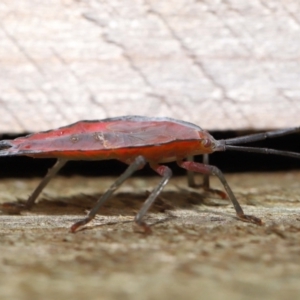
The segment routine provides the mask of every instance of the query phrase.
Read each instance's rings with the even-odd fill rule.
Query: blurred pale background
[[[221,1],[153,0],[138,1],[112,0],[108,1],[92,0],[81,1],[61,0],[2,0],[0,4],[0,133],[17,133],[44,130],[85,119],[99,119],[121,115],[136,114],[151,116],[168,116],[193,122],[208,130],[247,129],[269,129],[299,125],[300,101],[300,2],[283,0],[257,1],[226,0]]]

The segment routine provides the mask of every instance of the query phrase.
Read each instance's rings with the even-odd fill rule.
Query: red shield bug
[[[219,151],[241,151],[280,155],[300,158],[300,153],[262,148],[239,146],[241,144],[287,135],[300,131],[300,127],[279,130],[222,140],[215,140],[210,134],[194,124],[169,118],[153,118],[138,116],[126,116],[94,121],[81,121],[58,129],[41,132],[10,140],[0,140],[0,156],[17,156],[24,155],[32,157],[57,158],[56,164],[50,169],[45,177],[31,195],[25,204],[5,203],[1,206],[3,211],[14,212],[24,209],[30,209],[38,196],[51,179],[65,164],[69,160],[95,160],[116,159],[128,164],[128,168],[109,188],[100,198],[94,207],[85,218],[72,225],[71,230],[73,232],[93,219],[102,205],[123,182],[137,170],[143,168],[146,163],[156,172],[163,177],[148,197],[135,218],[135,223],[140,226],[146,231],[150,231],[148,225],[144,222],[143,218],[172,175],[172,170],[163,163],[176,161],[179,166],[189,171],[217,176],[225,188],[226,192],[234,207],[238,218],[244,221],[261,225],[262,221],[256,217],[245,214],[221,171],[216,167],[208,164],[185,160],[189,157],[197,155],[204,155]],[[190,176],[189,182],[192,186],[193,182]]]

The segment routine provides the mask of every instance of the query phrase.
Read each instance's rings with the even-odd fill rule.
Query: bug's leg
[[[39,184],[33,192],[28,199],[25,204],[11,202],[3,203],[1,206],[1,210],[8,213],[13,214],[11,213],[16,214],[21,212],[22,210],[31,209],[35,201],[39,195],[52,178],[56,175],[59,170],[66,164],[67,160],[62,159],[58,159],[57,161],[52,168],[49,169],[46,175]]]
[[[193,171],[189,170],[187,170],[187,176],[188,186],[191,187],[195,188],[199,186],[200,185],[196,184],[195,177],[195,173]],[[194,161],[194,157],[192,156],[188,156],[187,159],[189,161]]]
[[[135,222],[138,227],[137,228],[139,232],[140,230],[138,229],[142,229],[142,232],[147,233],[151,233],[151,230],[149,226],[142,220],[144,216],[147,212],[155,200],[169,180],[172,175],[172,173],[171,169],[166,166],[162,165],[151,165],[151,168],[157,172],[157,173],[163,177],[159,183],[151,193],[148,197],[139,211],[135,217]]]
[[[52,168],[49,169],[46,175],[39,184],[30,196],[25,204],[26,208],[30,209],[33,205],[35,202],[35,201],[42,191],[50,181],[58,172],[67,162],[67,160],[62,159],[58,159]]]
[[[245,215],[240,205],[228,184],[223,174],[217,167],[209,165],[202,164],[195,162],[185,161],[183,162],[178,162],[179,166],[188,170],[205,174],[217,176],[223,185],[235,209],[238,218],[244,221],[253,223],[259,225],[263,225],[262,220],[254,216],[249,215]]]
[[[203,183],[201,184],[197,184],[195,181],[194,171],[188,170],[187,171],[188,185],[189,187],[198,188],[202,188],[206,191],[219,195],[222,199],[226,199],[227,198],[227,194],[223,191],[216,189],[210,188],[209,174],[203,174]],[[203,164],[209,165],[209,155],[207,154],[203,154]],[[193,156],[189,156],[188,159],[188,161],[193,162]]]
[[[189,187],[195,187],[193,188],[203,187],[203,188],[208,190],[210,187],[209,179],[209,175],[207,174],[203,174],[203,183],[201,184],[197,184],[195,180],[195,174],[193,171],[189,170],[187,170],[187,174],[188,184]],[[209,162],[209,155],[207,154],[203,154],[203,162],[204,164],[208,164]],[[188,156],[187,160],[192,162],[194,161],[194,157],[192,156]]]
[[[70,230],[73,234],[79,227],[83,226],[92,220],[95,216],[99,210],[102,205],[108,200],[115,190],[117,190],[125,180],[129,178],[135,171],[142,168],[146,163],[146,159],[142,156],[138,156],[128,167],[125,171],[110,187],[100,198],[85,218],[75,223],[71,226]]]
[[[203,174],[203,186],[204,190],[208,190],[218,192],[216,191],[218,190],[214,190],[210,188],[210,186],[209,175],[207,174]],[[203,157],[203,161],[202,159],[203,164],[209,164],[209,156],[208,154],[204,154]],[[221,191],[217,191],[219,192],[221,192]]]

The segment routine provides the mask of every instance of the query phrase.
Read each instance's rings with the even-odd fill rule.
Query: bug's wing
[[[71,156],[75,154],[77,158],[88,156],[88,152],[97,151],[112,151],[115,149],[123,148],[144,147],[164,144],[179,140],[199,139],[198,131],[183,124],[167,121],[147,121],[115,120],[111,122],[90,122],[81,121],[68,126],[53,130],[34,134],[8,141],[6,145],[10,148],[5,150],[7,155],[23,155],[51,157]]]
[[[199,136],[196,130],[183,126],[180,124],[169,122],[145,122],[140,124],[136,122],[128,122],[125,127],[120,125],[119,123],[107,125],[108,139],[112,147],[116,146],[119,148],[133,147],[150,146],[163,144],[172,142],[177,140],[198,139]]]

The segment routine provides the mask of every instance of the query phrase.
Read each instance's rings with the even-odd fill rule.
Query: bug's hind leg
[[[222,198],[222,199],[226,199],[228,198],[226,193],[223,191],[216,189],[211,188],[210,185],[209,174],[203,174],[203,180],[202,184],[198,184],[197,182],[196,184],[194,171],[190,170],[187,170],[187,172],[188,186],[194,188],[202,188],[206,191],[211,193],[216,194]],[[203,154],[203,164],[209,165],[209,155],[207,154]],[[188,157],[188,161],[193,162],[193,156],[189,156],[191,157]]]
[[[33,192],[25,203],[8,202],[1,204],[0,209],[4,212],[11,214],[19,214],[22,210],[26,210],[31,209],[35,202],[35,201],[42,191],[50,181],[65,164],[66,164],[67,160],[62,159],[58,159],[57,161],[52,168],[49,169],[46,175],[39,184]]]
[[[263,225],[262,220],[254,216],[249,215],[245,215],[239,203],[228,184],[223,174],[217,167],[189,161],[185,161],[183,162],[178,162],[178,165],[181,167],[194,172],[198,172],[204,174],[213,175],[217,176],[223,185],[235,209],[237,217],[243,221],[248,222],[250,222],[259,225]]]
[[[162,176],[162,178],[158,185],[157,185],[148,197],[139,211],[135,217],[135,225],[136,225],[134,229],[137,231],[145,233],[151,233],[151,229],[147,223],[142,220],[144,216],[150,208],[159,194],[160,194],[162,190],[172,176],[172,172],[170,168],[164,165],[151,165],[151,168],[157,172],[158,174]]]

